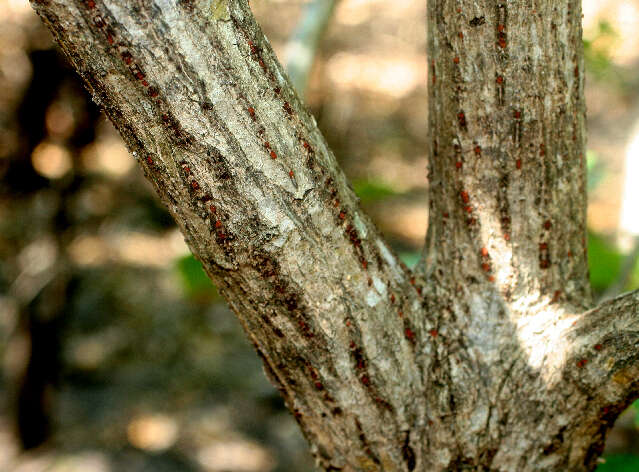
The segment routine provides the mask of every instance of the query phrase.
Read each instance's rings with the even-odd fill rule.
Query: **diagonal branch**
[[[361,209],[313,119],[297,98],[269,44],[255,22],[246,1],[195,2],[163,0],[145,2],[34,0],[33,5],[85,82],[95,101],[104,108],[182,231],[189,246],[233,308],[263,360],[268,373],[286,399],[324,467],[347,467],[360,471],[364,464],[395,464],[396,471],[414,463],[421,453],[410,448],[419,441],[408,433],[421,416],[413,399],[422,394],[422,378],[414,360],[422,329],[415,316],[421,309],[420,298],[405,270]]]
[[[595,467],[597,458],[602,454],[607,433],[617,418],[639,394],[639,291],[634,291],[604,302],[594,309],[573,317],[567,316],[564,321],[570,323],[568,329],[560,336],[554,356],[563,359],[563,365],[556,376],[562,380],[554,386],[555,392],[567,407],[566,411],[557,411],[558,418],[564,417],[567,412],[572,416],[570,422],[574,430],[570,438],[565,438],[575,457],[584,456],[583,463],[588,465],[588,470]]]
[[[639,290],[618,296],[579,316],[565,337],[571,348],[564,369],[564,378],[573,379],[595,399],[608,408],[616,407],[620,410],[639,395]]]

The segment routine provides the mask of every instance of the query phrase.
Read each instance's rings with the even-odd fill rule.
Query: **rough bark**
[[[591,310],[586,261],[583,71],[579,1],[533,0],[522,2],[432,0],[429,4],[431,213],[424,258],[413,275],[400,263],[366,217],[311,116],[297,98],[245,1],[159,0],[144,2],[41,0],[33,3],[98,103],[102,105],[181,228],[190,247],[229,302],[308,439],[320,466],[327,470],[361,471],[450,470],[592,470],[609,426],[638,390],[639,294],[626,295]]]

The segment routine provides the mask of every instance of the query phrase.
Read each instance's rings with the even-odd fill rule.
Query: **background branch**
[[[288,42],[286,50],[286,68],[293,86],[301,98],[305,96],[309,77],[317,52],[319,45],[338,0],[314,0],[306,5],[296,28]]]

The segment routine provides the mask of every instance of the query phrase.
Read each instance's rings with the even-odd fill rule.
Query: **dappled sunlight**
[[[151,267],[169,267],[177,258],[189,253],[188,248],[184,242],[183,237],[179,231],[175,230],[164,235],[159,236],[137,232],[120,232],[102,235],[92,235],[84,234],[77,237],[71,242],[68,248],[68,253],[72,261],[80,266],[97,266],[109,262],[130,264]]]
[[[426,61],[424,57],[373,57],[342,52],[335,55],[327,61],[328,77],[339,88],[347,90],[352,89],[357,89],[384,94],[397,99],[406,96],[426,81]]]
[[[634,238],[639,237],[639,122],[636,122],[635,128],[627,146],[626,151],[625,181],[620,222],[620,229],[621,235],[625,240],[626,249],[628,249]]]
[[[121,138],[114,136],[97,141],[84,149],[81,155],[82,163],[84,168],[89,171],[103,173],[111,177],[118,178],[123,176],[133,169],[135,162],[129,153]]]
[[[205,471],[210,472],[225,472],[230,470],[240,472],[269,472],[276,466],[271,454],[257,443],[241,439],[229,439],[216,441],[200,449],[197,454],[198,461]]]
[[[517,337],[520,347],[525,356],[529,367],[537,371],[548,389],[552,389],[562,381],[563,369],[574,347],[566,335],[578,320],[580,315],[563,311],[547,297],[536,298],[538,294],[532,294],[526,297],[522,297],[512,304],[522,310],[530,311],[530,315],[519,316],[514,320]]]
[[[152,470],[263,472],[311,470],[312,460],[296,423],[262,373],[258,359],[237,323],[155,196],[117,132],[105,118],[90,118],[80,89],[67,86],[73,71],[67,69],[60,89],[48,79],[63,68],[55,67],[49,36],[26,0],[3,0],[0,15],[0,174],[18,162],[17,171],[6,175],[7,198],[0,202],[0,219],[2,223],[0,285],[10,289],[0,295],[0,347],[5,375],[24,370],[31,347],[28,335],[17,336],[33,305],[56,306],[49,300],[60,301],[59,325],[45,328],[49,339],[60,331],[62,363],[59,384],[47,391],[56,393],[51,448],[28,454],[21,454],[14,431],[9,428],[11,384],[0,385],[8,400],[0,416],[0,471],[116,472],[131,464],[131,471]],[[418,259],[428,223],[428,80],[424,3],[411,0],[339,0],[312,70],[306,103],[374,223],[388,236],[388,247],[408,264]],[[638,114],[635,79],[639,56],[639,2],[627,0],[584,0],[584,29],[594,51],[605,57],[602,76],[587,77],[589,145],[603,170],[599,181],[590,191],[589,227],[612,236],[619,226],[629,235],[639,235],[639,128],[628,142],[628,131]],[[481,232],[475,240],[490,252],[491,271],[485,273],[473,258],[477,276],[494,277],[490,296],[477,292],[467,336],[480,358],[503,359],[506,355],[496,333],[506,333],[517,361],[548,390],[558,387],[565,362],[575,363],[581,346],[570,335],[582,315],[563,310],[553,294],[536,291],[515,299],[502,317],[490,312],[504,307],[501,289],[518,287],[512,266],[514,236],[502,234],[498,212],[481,212]],[[250,0],[250,4],[276,51],[283,51],[306,0]],[[53,96],[35,96],[43,108],[28,125],[18,124],[18,108],[31,97],[31,79],[43,77]],[[477,430],[501,420],[484,406],[469,412],[469,426]],[[424,354],[434,359],[437,347],[448,340],[444,322],[434,330]],[[68,278],[58,294],[47,300],[42,291],[58,271]],[[624,146],[628,143],[625,194],[620,215]],[[486,382],[504,383],[507,395],[519,390],[496,374]],[[29,145],[22,143],[29,125],[39,133]],[[378,277],[369,282],[382,286]]]
[[[154,452],[165,450],[173,446],[178,437],[179,429],[176,420],[167,415],[154,413],[156,414],[146,414],[140,415],[132,419],[127,426],[127,436],[130,443],[137,448]]]
[[[63,177],[71,170],[72,166],[71,154],[64,146],[51,142],[41,142],[34,150],[31,156],[32,165],[37,172],[44,177],[51,179],[58,179]]]

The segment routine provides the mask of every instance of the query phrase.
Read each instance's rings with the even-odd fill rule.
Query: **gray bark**
[[[86,83],[96,102],[102,105],[181,228],[189,246],[229,302],[310,443],[319,466],[327,470],[361,471],[514,470],[593,470],[607,431],[620,411],[638,394],[639,293],[622,296],[591,310],[586,261],[583,69],[580,1],[533,0],[522,2],[432,0],[429,4],[430,119],[430,221],[424,257],[413,274],[400,263],[363,212],[314,121],[295,94],[245,1],[159,0],[144,2],[41,0],[32,3]]]

